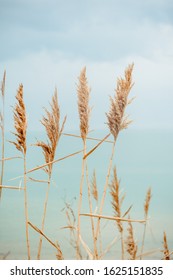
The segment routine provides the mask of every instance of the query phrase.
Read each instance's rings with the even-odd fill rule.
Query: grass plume
[[[106,114],[110,131],[114,138],[115,141],[120,131],[121,130],[127,128],[128,126],[131,122],[125,114],[125,110],[127,106],[131,101],[132,100],[128,100],[128,97],[131,89],[133,85],[132,80],[133,63],[129,65],[125,71],[125,77],[123,78],[118,78],[117,83],[117,87],[115,91],[115,93],[116,93],[114,97],[110,97],[110,109],[108,113]]]
[[[79,81],[77,88],[78,104],[78,108],[80,123],[80,131],[83,141],[85,141],[89,130],[89,117],[90,113],[89,100],[90,90],[88,86],[88,83],[86,75],[86,68],[85,66],[82,70],[78,79]]]
[[[78,79],[77,93],[78,101],[78,110],[80,122],[80,129],[81,137],[83,141],[83,155],[81,171],[81,175],[79,191],[78,213],[77,218],[77,239],[76,254],[78,259],[79,259],[81,255],[80,249],[80,245],[81,225],[80,216],[82,204],[83,191],[84,177],[85,170],[86,166],[86,161],[84,157],[86,153],[86,140],[89,129],[89,116],[90,112],[89,101],[90,90],[88,86],[88,83],[86,75],[86,67],[84,67],[81,71],[80,75]]]
[[[58,102],[57,89],[55,89],[54,96],[53,94],[51,105],[50,103],[51,109],[49,112],[45,107],[45,111],[46,115],[43,118],[41,122],[42,124],[45,128],[47,136],[47,143],[46,143],[42,141],[38,141],[35,145],[42,148],[42,149],[46,164],[47,164],[44,168],[45,171],[48,175],[48,182],[46,195],[44,205],[44,210],[42,219],[42,223],[41,230],[44,231],[44,227],[45,223],[47,208],[48,200],[49,196],[50,184],[52,173],[52,168],[57,146],[65,125],[66,118],[65,116],[61,129],[60,126],[60,108]],[[37,259],[40,259],[42,246],[42,235],[40,235],[40,237],[38,249]]]
[[[126,241],[127,251],[128,252],[130,256],[130,260],[135,260],[137,255],[137,245],[134,238],[134,234],[133,227],[131,221],[129,221],[127,230],[128,232],[128,236]],[[130,217],[129,218],[130,220]]]
[[[14,121],[15,133],[12,133],[16,136],[16,141],[10,141],[11,143],[15,145],[16,149],[20,151],[23,155],[24,175],[24,196],[25,216],[26,237],[28,259],[31,259],[30,252],[29,231],[28,226],[28,206],[27,191],[27,187],[26,166],[26,156],[27,146],[26,141],[27,125],[27,121],[26,110],[24,101],[23,96],[23,86],[24,85],[20,84],[17,92],[16,99],[17,101],[13,111],[14,117]]]
[[[127,128],[130,122],[125,114],[125,110],[127,106],[131,101],[132,100],[128,100],[128,97],[131,89],[133,85],[132,80],[133,63],[132,65],[131,63],[125,70],[124,78],[118,78],[114,98],[110,97],[110,109],[108,113],[106,113],[107,118],[107,122],[110,132],[113,136],[114,137],[114,141],[112,145],[112,150],[109,162],[107,174],[102,197],[99,212],[100,216],[102,213],[104,204],[109,183],[110,174],[111,174],[112,165],[115,149],[116,140],[120,131],[121,130]],[[98,238],[100,225],[100,219],[98,219],[96,233],[95,235],[96,243]]]

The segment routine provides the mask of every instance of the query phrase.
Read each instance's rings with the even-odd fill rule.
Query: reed
[[[115,244],[115,242],[121,242],[121,259],[129,258],[131,260],[142,259],[147,256],[160,251],[160,249],[144,252],[145,243],[147,228],[148,216],[152,194],[150,187],[147,191],[144,203],[144,217],[141,219],[130,218],[129,212],[131,211],[132,205],[123,213],[122,208],[125,196],[121,191],[120,184],[117,174],[116,167],[113,167],[115,154],[116,142],[120,132],[128,127],[131,122],[126,114],[126,109],[133,99],[129,99],[129,95],[133,85],[132,79],[133,63],[125,69],[124,78],[118,78],[114,96],[110,98],[110,108],[106,115],[109,132],[103,139],[88,137],[90,130],[89,122],[91,109],[89,105],[90,91],[86,74],[86,66],[81,71],[78,79],[77,92],[77,96],[79,119],[80,135],[67,133],[63,133],[66,117],[65,117],[60,126],[60,121],[61,117],[57,89],[52,97],[49,110],[44,108],[45,113],[40,123],[44,126],[47,138],[46,141],[37,141],[34,145],[41,148],[44,156],[44,163],[29,170],[26,167],[26,160],[28,157],[27,134],[27,123],[26,110],[23,95],[23,85],[20,83],[16,96],[16,103],[13,111],[14,115],[15,141],[10,141],[23,156],[18,156],[4,157],[4,110],[6,71],[4,74],[1,88],[1,92],[3,104],[3,109],[0,115],[0,123],[2,138],[1,179],[0,184],[0,197],[4,190],[20,190],[24,192],[25,227],[26,234],[27,256],[31,260],[29,232],[31,227],[39,236],[37,255],[37,259],[41,259],[42,243],[44,239],[56,249],[55,256],[57,260],[64,260],[64,255],[59,242],[51,240],[45,233],[46,216],[52,179],[53,165],[81,153],[81,168],[78,203],[76,213],[72,208],[72,204],[65,202],[65,207],[60,211],[65,213],[67,223],[60,229],[70,231],[70,238],[69,243],[74,249],[75,258],[79,260],[85,258],[93,260],[103,259]],[[46,191],[40,228],[32,224],[28,217],[27,180],[37,183],[46,184]],[[88,157],[96,151],[105,142],[111,144],[110,158],[108,164],[107,172],[103,189],[98,188],[95,169],[90,181]],[[3,181],[4,171],[4,162],[19,158],[23,160],[23,175],[15,178],[16,179],[23,178],[23,182],[17,186],[6,185]],[[61,135],[69,137],[74,137],[81,138],[83,147],[82,150],[71,153],[60,158],[56,158],[56,152]],[[117,226],[118,232],[117,236],[113,236],[113,240],[107,240],[103,243],[104,229],[108,222]],[[164,231],[163,238],[163,249],[161,250],[164,260],[170,260],[173,252],[169,250],[166,233]],[[138,251],[138,244],[135,238],[133,224],[143,224],[141,248]],[[91,223],[87,230],[91,230],[91,240],[88,239],[89,233],[85,240],[81,222],[82,218],[85,222],[88,218]],[[110,191],[110,201],[113,211],[112,216],[103,212],[108,191]],[[42,169],[47,175],[46,181],[41,178],[28,177],[28,175]],[[84,196],[83,198],[85,182],[88,193],[88,203],[89,209],[86,213],[83,206]],[[87,145],[89,139],[98,142],[87,152]]]
[[[15,145],[16,149],[22,153],[23,155],[23,165],[24,173],[23,177],[24,181],[24,197],[25,217],[26,239],[27,245],[27,249],[28,259],[29,261],[31,257],[30,252],[29,231],[28,226],[28,206],[27,189],[27,185],[26,164],[26,158],[27,146],[26,142],[27,126],[27,121],[26,110],[24,101],[23,96],[23,86],[24,85],[20,84],[17,93],[16,98],[17,102],[15,106],[13,111],[14,115],[14,124],[15,130],[14,134],[16,138],[16,141],[10,141],[11,143]]]
[[[84,158],[86,153],[86,139],[88,134],[89,128],[89,117],[91,109],[90,110],[89,103],[89,99],[90,91],[86,75],[86,67],[84,67],[81,71],[80,75],[78,79],[77,93],[78,101],[78,109],[80,124],[80,134],[83,141],[83,155],[81,171],[81,175],[79,193],[78,211],[77,218],[77,238],[76,255],[77,259],[79,259],[81,255],[80,245],[81,227],[81,218],[80,216],[82,204],[83,190],[84,181],[84,177],[86,166],[86,159]],[[90,188],[88,184],[88,191],[89,199],[90,211],[92,211],[91,209],[90,196]],[[93,220],[91,217],[92,229],[93,231]]]
[[[110,132],[112,135],[114,139],[114,141],[112,145],[112,149],[107,172],[105,184],[99,210],[99,214],[101,215],[102,213],[105,200],[111,172],[115,148],[116,141],[120,131],[127,128],[131,122],[125,114],[126,107],[131,103],[132,99],[128,99],[129,94],[132,87],[133,86],[132,79],[133,64],[130,64],[125,70],[124,78],[118,78],[117,82],[117,86],[115,90],[115,94],[113,98],[111,96],[110,99],[110,108],[108,113],[106,113],[107,118],[107,122]],[[97,242],[99,233],[100,223],[100,219],[98,219],[95,236],[95,242]]]
[[[48,111],[45,107],[45,115],[41,121],[42,124],[45,128],[47,136],[47,144],[43,141],[37,141],[36,146],[41,147],[45,160],[46,164],[43,170],[47,173],[48,177],[48,181],[46,195],[44,205],[44,209],[42,219],[41,231],[44,231],[45,222],[47,209],[50,187],[52,172],[53,163],[55,156],[57,145],[63,131],[66,119],[66,117],[65,116],[61,129],[60,126],[60,108],[58,102],[57,89],[55,89],[54,96],[53,94],[51,105],[51,111]],[[38,250],[37,259],[40,259],[42,246],[42,235],[40,235]]]
[[[145,201],[144,206],[144,217],[146,221],[144,225],[144,228],[142,242],[141,251],[141,255],[140,259],[142,259],[143,252],[145,239],[146,233],[147,222],[149,209],[151,198],[152,194],[151,196],[151,188],[149,188],[147,192]]]
[[[127,230],[128,232],[128,234],[126,242],[127,251],[130,257],[130,260],[136,260],[137,252],[138,247],[137,246],[136,242],[134,238],[134,234],[133,227],[131,221],[129,221]],[[130,220],[130,215],[129,218]]]

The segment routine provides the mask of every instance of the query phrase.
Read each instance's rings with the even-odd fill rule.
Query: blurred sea
[[[117,174],[119,178],[122,192],[126,194],[124,202],[121,209],[125,213],[129,206],[133,205],[130,215],[135,219],[143,219],[144,216],[143,209],[147,188],[152,187],[152,198],[149,213],[149,218],[146,236],[145,251],[151,251],[154,249],[162,250],[163,242],[163,230],[167,233],[168,244],[173,248],[173,170],[173,131],[165,130],[134,130],[130,128],[120,134],[116,146],[113,164],[117,166]],[[75,251],[70,243],[70,234],[69,229],[61,229],[67,225],[65,204],[70,206],[76,214],[78,202],[81,167],[82,154],[79,154],[54,164],[52,180],[48,205],[45,229],[45,234],[53,241],[58,241],[66,259],[73,259],[75,256]],[[0,258],[9,251],[8,259],[26,259],[25,223],[24,220],[24,196],[22,190],[10,190],[3,189],[2,198],[0,204]],[[96,172],[100,200],[103,191],[112,145],[111,143],[103,143],[95,152],[88,157],[89,178],[92,179],[94,168]],[[32,181],[28,179],[27,186],[28,190],[29,220],[35,225],[40,228],[46,189],[46,184]],[[28,137],[27,166],[27,170],[44,163],[44,158],[41,149],[32,145],[38,140],[45,140],[45,135],[41,132],[29,132]],[[3,184],[10,186],[22,186],[23,182],[21,177],[23,170],[22,159],[14,159],[5,162],[5,171]],[[82,149],[82,143],[81,139],[62,135],[57,149],[56,158],[60,158]],[[120,237],[114,222],[104,220],[101,225],[103,244],[103,251],[107,247],[115,236]],[[90,220],[86,217],[82,217],[83,240],[92,248],[90,224]],[[6,132],[5,157],[20,156],[20,154],[13,145],[6,141],[15,139],[12,134]],[[42,259],[55,259],[56,250],[44,239],[42,253]],[[38,233],[30,228],[30,233],[31,251],[32,259],[36,259],[38,243]],[[120,250],[119,241],[117,241],[104,258],[107,259],[119,259],[121,255]],[[136,239],[140,247],[142,238],[143,224],[134,224],[134,230]],[[111,198],[108,191],[103,211],[103,215],[112,215]],[[89,212],[87,194],[86,183],[84,187],[82,213]],[[44,171],[36,171],[28,175],[35,179],[46,180],[46,175]],[[108,132],[104,131],[90,132],[90,137],[103,138]],[[146,257],[150,259],[157,259],[162,258],[162,254],[158,251]],[[98,142],[89,140],[87,141],[87,151]],[[93,209],[97,207],[93,200]],[[77,134],[79,132],[73,131],[69,133]]]

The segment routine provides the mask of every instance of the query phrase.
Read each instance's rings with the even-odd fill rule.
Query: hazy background
[[[137,97],[130,109],[130,113],[134,121],[133,128],[173,128],[173,112],[172,108],[173,96],[172,90],[173,86],[173,2],[168,0],[86,0],[48,0],[12,0],[0,0],[0,32],[1,36],[0,51],[0,75],[1,79],[5,68],[7,72],[6,91],[6,102],[8,106],[14,105],[14,99],[19,83],[23,82],[28,114],[29,129],[40,129],[39,120],[42,114],[42,107],[47,106],[56,85],[58,89],[62,115],[68,114],[68,120],[66,124],[67,129],[78,128],[78,123],[76,99],[76,84],[81,68],[86,65],[89,84],[91,88],[91,105],[93,109],[91,121],[92,128],[105,128],[105,113],[109,107],[109,100],[108,96],[114,94],[117,76],[122,75],[125,67],[131,62],[135,62],[134,75],[135,84],[132,95]],[[6,120],[9,130],[12,126],[12,114],[6,106]]]

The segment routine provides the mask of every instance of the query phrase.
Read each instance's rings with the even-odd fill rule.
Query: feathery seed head
[[[20,84],[16,96],[17,102],[14,108],[14,126],[17,132],[13,133],[16,137],[16,142],[9,141],[12,143],[16,146],[16,148],[24,154],[26,153],[26,134],[27,126],[26,111],[24,102],[23,97],[23,86],[24,85]]]
[[[89,104],[89,100],[90,88],[89,90],[86,74],[86,68],[85,66],[82,70],[78,79],[79,79],[79,83],[77,87],[78,103],[78,109],[80,121],[80,130],[82,139],[85,140],[87,136],[89,128],[89,117],[90,111]]]
[[[150,204],[152,194],[151,196],[151,188],[149,188],[147,192],[146,198],[144,206],[144,211],[146,219],[147,218]]]
[[[110,185],[110,193],[112,197],[112,206],[116,217],[121,217],[121,206],[125,197],[124,195],[121,199],[120,196],[120,188],[119,181],[117,177],[116,168],[114,167],[113,173],[113,177],[112,181]],[[122,232],[123,231],[122,222],[117,220],[117,225],[120,232]]]
[[[66,116],[65,118],[62,125],[61,130],[60,127],[60,108],[58,103],[57,90],[55,88],[55,92],[52,98],[52,101],[50,105],[51,107],[51,112],[46,109],[45,110],[46,115],[42,118],[41,122],[45,128],[48,139],[47,143],[40,141],[37,142],[36,145],[42,148],[45,159],[45,162],[48,163],[54,160],[56,149],[58,142],[63,130],[66,119]],[[52,169],[52,165],[50,164],[46,169],[45,167],[46,173],[50,173]]]
[[[128,96],[130,91],[133,85],[132,82],[132,78],[133,64],[130,64],[125,71],[125,78],[118,78],[117,83],[117,87],[115,91],[116,93],[114,97],[115,98],[110,97],[110,109],[108,113],[106,114],[110,131],[114,137],[115,141],[117,137],[120,130],[128,127],[128,126],[131,121],[129,121],[125,115],[124,116],[126,107],[130,102],[129,103]]]
[[[130,256],[130,260],[134,260],[136,259],[137,251],[137,247],[136,243],[134,239],[133,227],[131,222],[128,223],[129,226],[127,230],[128,230],[128,236],[126,242],[127,248],[127,252],[128,252]],[[130,220],[130,215],[129,218]]]

